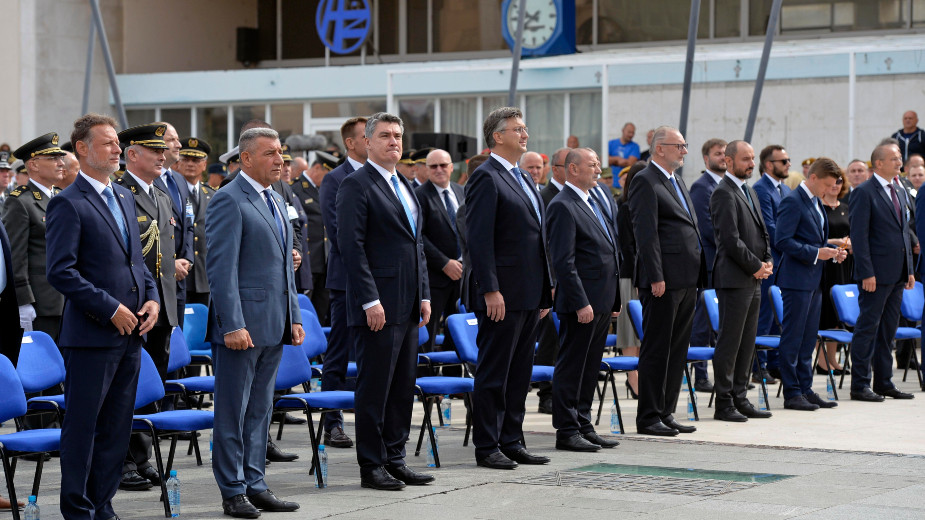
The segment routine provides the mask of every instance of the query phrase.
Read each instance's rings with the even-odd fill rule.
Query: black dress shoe
[[[381,490],[396,491],[405,488],[405,483],[393,477],[386,471],[384,467],[380,466],[361,475],[361,487]]]
[[[123,473],[118,489],[130,491],[138,491],[150,489],[152,487],[152,483],[146,478],[142,476],[136,471],[131,471]]]
[[[877,393],[885,397],[890,397],[896,399],[915,399],[913,394],[903,392],[894,387],[890,389],[882,391]]]
[[[512,450],[501,450],[506,457],[520,464],[535,465],[541,465],[549,463],[550,461],[549,457],[535,455],[530,453],[524,448],[519,448]]]
[[[578,452],[595,452],[601,450],[601,445],[593,443],[588,440],[580,433],[576,433],[569,437],[564,439],[557,439],[555,444],[556,450],[562,450]]]
[[[762,368],[752,374],[752,382],[759,384],[764,380],[767,385],[772,385],[778,383],[778,380],[772,376],[766,368]]]
[[[735,408],[739,413],[747,418],[756,419],[772,418],[772,412],[765,410],[760,410],[754,407],[754,405],[747,400],[735,404]]]
[[[486,467],[492,469],[513,469],[517,467],[518,463],[510,459],[499,451],[498,452],[494,452],[487,456],[482,458],[477,458],[477,466]]]
[[[731,422],[747,422],[748,418],[737,410],[735,406],[722,407],[724,408],[717,407],[714,413],[714,418],[715,420]]]
[[[697,428],[693,426],[683,425],[679,423],[672,418],[667,420],[663,420],[662,423],[668,427],[676,430],[680,433],[692,433],[696,432]]]
[[[332,431],[324,433],[324,445],[339,448],[348,448],[353,447],[354,444],[351,438],[347,436],[342,427],[338,426],[331,430]]]
[[[304,418],[294,416],[287,413],[278,413],[273,415],[273,422],[280,422],[284,421],[285,424],[290,425],[297,425],[306,424],[307,420]]]
[[[253,506],[261,510],[269,512],[292,512],[298,510],[300,506],[297,502],[283,501],[279,499],[268,489],[258,494],[248,496],[248,499]]]
[[[538,413],[545,414],[552,414],[552,399],[544,399],[539,402],[538,409]]]
[[[386,471],[394,478],[403,482],[408,485],[424,485],[434,481],[436,479],[433,475],[415,472],[406,465],[394,466],[393,464],[385,467]]]
[[[854,400],[870,402],[881,402],[885,400],[883,396],[878,394],[874,392],[869,388],[865,387],[862,391],[854,391],[850,392],[850,396],[851,400]]]
[[[637,427],[637,431],[639,434],[660,436],[676,436],[679,434],[679,430],[669,427],[660,421],[651,425],[643,427]]]
[[[714,385],[707,379],[701,379],[695,380],[694,387],[695,392],[707,393],[712,393],[714,389]]]
[[[159,474],[156,468],[152,466],[147,466],[138,470],[138,473],[143,477],[150,481],[154,486],[159,486],[161,483],[161,479]]]
[[[833,408],[838,406],[838,402],[823,399],[817,394],[815,392],[811,392],[805,395],[807,401],[820,407],[821,408]]]
[[[603,448],[611,448],[615,447],[619,445],[619,441],[602,437],[595,432],[592,431],[587,433],[583,433],[582,436],[588,441],[594,444],[600,445]]]
[[[243,494],[239,494],[222,501],[223,514],[238,518],[246,518],[255,519],[260,516],[260,511],[248,500],[247,496]]]
[[[818,410],[819,406],[808,401],[804,395],[802,394],[789,398],[784,401],[784,408],[801,411],[813,411]]]
[[[768,366],[767,371],[774,379],[780,380],[782,376],[779,368],[775,368],[769,367]]]
[[[277,445],[268,439],[267,446],[267,450],[266,459],[275,462],[290,462],[299,458],[297,454],[283,452]]]

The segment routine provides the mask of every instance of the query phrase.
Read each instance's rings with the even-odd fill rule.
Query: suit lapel
[[[890,196],[886,192],[886,191],[874,177],[869,180],[874,184],[874,187],[879,194],[881,199],[884,203],[889,213],[893,216],[893,219],[901,228],[902,224],[897,215]],[[902,211],[902,205],[900,202],[900,211]],[[892,182],[888,184],[892,186]],[[896,198],[899,198],[898,193]]]
[[[800,188],[800,197],[810,214],[811,221],[814,223],[814,229],[816,230],[819,237],[824,240],[826,237],[824,236],[825,218],[824,212],[822,213],[823,223],[823,227],[821,230],[818,223],[819,219],[819,212],[817,212],[818,207],[813,204],[812,198],[808,196],[802,188]]]
[[[536,220],[536,213],[533,205],[528,198],[528,196],[521,186],[519,182],[514,178],[513,173],[507,171],[502,164],[492,157],[490,159],[495,167],[497,173],[527,206],[532,217]],[[532,180],[526,180],[528,186],[532,185]]]
[[[240,188],[245,194],[251,203],[263,217],[267,224],[271,229],[272,233],[276,240],[281,250],[285,255],[286,251],[275,220],[263,196],[259,193],[245,180],[239,175],[235,180],[239,183]],[[275,203],[277,212],[279,210],[279,205]],[[272,197],[275,202],[275,197]]]
[[[366,162],[365,167],[373,182],[382,192],[386,199],[390,201],[397,212],[397,216],[404,229],[413,237],[412,231],[403,207],[397,193],[393,192],[393,186],[390,185],[374,166]],[[407,183],[403,176],[398,175],[399,183],[405,183],[409,190],[413,196],[414,191]],[[418,221],[422,220],[420,219],[420,210]]]
[[[90,203],[101,215],[117,238],[117,241],[126,253],[131,253],[126,248],[122,235],[114,218],[107,205],[102,199],[102,197],[82,176],[78,175],[76,182],[79,188]],[[121,193],[116,193],[114,185],[112,187],[116,199],[117,200],[125,218],[130,214],[126,207],[126,203]],[[126,224],[128,230],[128,222]]]
[[[679,206],[681,213],[686,215],[689,220],[693,221],[690,211],[686,210],[673,185],[661,170],[655,167],[655,169],[659,179]],[[681,191],[685,196],[686,201],[688,204],[688,208],[692,207],[692,203],[680,183],[679,181],[679,187],[681,187]]]
[[[602,227],[601,223],[591,209],[572,188],[567,188],[566,190],[572,199],[574,204],[578,207],[580,212],[583,213],[588,221],[585,225],[589,225],[596,230],[599,235],[613,248],[613,244],[611,239]],[[608,231],[613,232],[608,229]]]

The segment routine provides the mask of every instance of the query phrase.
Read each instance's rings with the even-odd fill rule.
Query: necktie
[[[813,197],[812,202],[817,214],[817,219],[819,226],[820,230],[824,233],[824,218],[820,206],[820,202],[818,197]]]
[[[175,208],[177,212],[181,212],[185,209],[181,202],[178,188],[174,180],[172,175],[170,175],[169,170],[164,174],[165,181],[170,195]]]
[[[601,207],[602,210],[611,221],[613,221],[613,217],[610,206],[606,201],[606,194],[601,186],[597,185],[591,191],[591,195],[597,195],[597,201]]]
[[[890,188],[891,198],[897,218],[902,223],[902,218],[900,204],[897,196],[895,186],[891,183],[888,184],[889,188]]]
[[[404,210],[411,228],[412,233],[416,238],[416,226],[411,209],[400,189],[398,179],[396,174],[391,175],[391,181],[397,196]]]
[[[782,187],[782,183],[780,183],[777,185],[777,189],[781,197],[783,196]]]
[[[447,212],[453,229],[454,235],[456,235],[457,250],[457,254],[456,258],[459,258],[460,254],[460,250],[456,225],[456,209],[449,195],[449,189],[445,189],[443,192],[443,197]]]
[[[114,218],[121,233],[124,247],[125,246],[128,250],[129,240],[128,232],[124,217],[121,210],[118,205],[111,187],[108,186],[102,191],[106,198],[108,208]]]
[[[263,191],[265,199],[272,216],[273,216],[277,226],[281,239],[281,241],[285,248],[285,235],[283,227],[282,221],[278,213],[277,208],[270,194],[269,187]]]
[[[677,181],[673,174],[669,178],[684,208],[688,214],[692,216],[689,207]]]
[[[191,189],[190,192],[193,199],[193,203],[198,210],[199,198],[199,194],[198,189]]]
[[[515,176],[527,197],[531,203],[537,216],[538,222],[542,222],[541,215],[537,202],[530,188],[524,179],[522,172],[516,165],[510,172]]]
[[[757,213],[757,208],[756,208],[753,200],[750,195],[747,185],[743,184],[741,188],[745,195],[745,197],[754,212]]]
[[[588,201],[600,224],[609,240],[613,243],[612,237],[608,228],[605,222],[604,218],[598,205],[595,201],[594,197],[589,197]]]

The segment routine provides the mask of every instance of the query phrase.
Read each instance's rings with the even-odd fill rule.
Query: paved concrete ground
[[[438,477],[434,485],[407,488],[400,492],[382,492],[360,488],[354,449],[330,449],[329,489],[316,490],[308,473],[310,450],[306,427],[287,427],[280,446],[301,456],[295,463],[274,463],[268,467],[268,484],[281,497],[299,502],[303,509],[292,514],[264,513],[263,519],[342,518],[540,519],[606,514],[622,518],[740,519],[745,518],[854,518],[925,519],[925,442],[925,398],[911,372],[908,384],[896,380],[901,389],[915,392],[916,400],[861,403],[843,399],[837,409],[808,412],[783,411],[781,399],[771,398],[772,419],[738,424],[714,422],[711,409],[706,409],[707,395],[700,395],[702,420],[696,424],[699,432],[667,440],[634,434],[635,402],[620,396],[629,433],[621,436],[621,446],[589,455],[555,451],[550,416],[536,414],[536,393],[529,394],[526,424],[528,448],[553,459],[548,466],[522,466],[513,471],[497,471],[476,467],[471,446],[463,448],[462,401],[454,399],[454,427],[440,430],[442,468],[431,470]],[[182,518],[222,518],[219,495],[208,464],[197,468],[194,459],[183,454],[175,465],[182,481]],[[690,478],[634,475],[654,472],[650,466],[793,476],[773,483],[758,484],[708,479],[690,470]],[[164,514],[156,490],[118,493],[115,509],[123,519],[155,519]],[[47,464],[39,499],[44,519],[58,519],[59,467],[55,458]],[[35,463],[22,462],[17,473],[17,492],[27,495]],[[578,474],[573,470],[597,463],[646,466],[639,468],[616,468],[617,476],[603,468]],[[409,456],[408,463],[417,470],[424,470],[425,458]],[[607,431],[609,406],[605,407],[599,432]],[[347,415],[347,432],[353,436],[352,416]],[[416,404],[415,421],[420,424],[420,405]],[[818,376],[819,392],[824,395],[824,382]],[[682,394],[680,412],[687,401]],[[8,424],[0,433],[11,432]]]

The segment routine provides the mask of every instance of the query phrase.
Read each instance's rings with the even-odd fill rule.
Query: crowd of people
[[[849,372],[840,344],[819,342],[817,331],[843,326],[829,292],[835,284],[858,283],[860,311],[850,349],[851,400],[913,399],[891,383],[894,341],[902,295],[925,270],[917,261],[925,200],[916,196],[925,176],[925,136],[913,111],[905,113],[901,131],[875,145],[869,161],[853,160],[843,168],[825,156],[804,161],[804,173],[790,172],[791,159],[785,147],[711,138],[700,147],[706,169],[689,186],[678,174],[690,147],[679,130],[665,125],[648,132],[646,152],[633,142],[635,126],[628,122],[607,150],[613,181],[601,180],[605,166],[596,152],[570,136],[565,146],[548,155],[528,150],[529,132],[519,108],[493,110],[483,122],[484,153],[466,159],[466,171],[453,182],[454,158],[446,149],[403,150],[403,120],[385,112],[347,119],[340,128],[345,150],[316,151],[311,164],[288,148],[267,122],[245,123],[236,147],[208,166],[212,145],[194,136],[181,138],[170,123],[155,122],[118,131],[113,118],[90,113],[77,120],[66,144],[53,132],[1,153],[0,351],[16,364],[24,331],[44,331],[59,345],[66,367],[67,410],[61,426],[61,512],[66,519],[119,518],[110,503],[117,490],[145,491],[165,478],[151,464],[152,437],[131,431],[132,415],[191,405],[172,398],[133,411],[143,349],[166,381],[172,330],[183,325],[187,303],[207,304],[215,379],[213,471],[227,516],[256,519],[262,512],[296,511],[300,504],[276,497],[265,481],[266,463],[295,460],[267,436],[271,421],[306,421],[272,411],[275,380],[284,345],[300,345],[305,337],[297,294],[309,295],[320,321],[330,326],[321,390],[355,390],[355,442],[345,431],[342,413],[326,413],[322,428],[326,446],[356,449],[361,486],[385,491],[431,483],[435,476],[414,471],[405,462],[419,352],[455,349],[450,333],[440,346],[434,340],[459,302],[476,316],[478,354],[471,405],[476,464],[496,470],[551,461],[523,445],[523,423],[533,364],[555,365],[552,382],[539,385],[539,412],[551,414],[558,450],[593,452],[620,444],[595,432],[591,411],[608,333],[615,329],[619,355],[638,357],[638,370],[627,373],[627,393],[637,400],[636,429],[641,435],[674,436],[697,429],[674,418],[689,346],[715,346],[712,383],[705,363],[696,365],[695,389],[716,394],[714,420],[738,422],[772,417],[746,398],[751,382],[783,384],[784,409],[810,411],[838,405],[812,391],[814,370],[827,375]],[[705,289],[716,290],[720,328],[712,328],[703,296]],[[642,302],[641,342],[626,307],[632,299]],[[780,348],[757,352],[758,335],[780,335]],[[902,367],[914,356],[913,345],[896,354]],[[783,313],[773,311],[772,285],[779,289]],[[37,428],[50,426],[47,416],[22,423]],[[429,342],[418,346],[418,328],[427,327]],[[356,379],[346,377],[350,360],[356,362]]]

